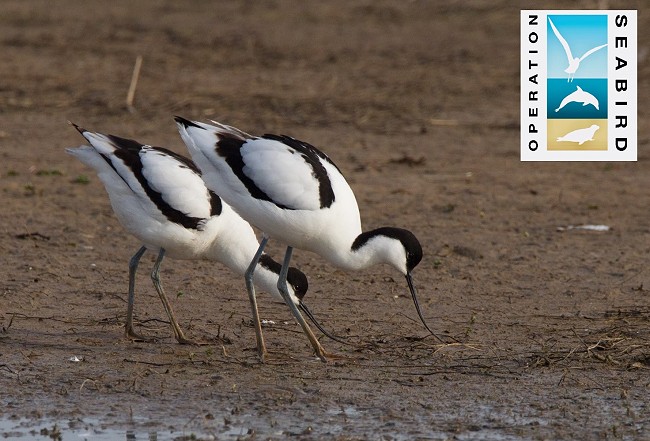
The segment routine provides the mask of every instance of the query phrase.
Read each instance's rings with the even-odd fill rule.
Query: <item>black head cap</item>
[[[302,301],[308,289],[308,280],[305,274],[296,268],[294,267],[289,267],[287,275],[287,281],[293,289],[297,298]],[[281,268],[281,264],[275,261],[267,254],[262,254],[259,261],[259,264],[279,275]]]
[[[406,253],[407,269],[410,273],[420,262],[422,260],[423,254],[422,248],[420,243],[413,233],[407,230],[401,230],[401,236],[400,240],[404,246]]]
[[[422,248],[420,243],[413,233],[408,230],[394,227],[383,227],[360,234],[355,240],[352,246],[353,251],[362,247],[363,245],[374,237],[379,236],[383,236],[398,240],[402,243],[406,253],[406,263],[407,271],[410,272],[419,264],[423,256]]]
[[[302,300],[307,292],[308,288],[308,280],[305,274],[296,268],[290,267],[287,274],[287,281],[293,288],[297,298],[300,300]]]

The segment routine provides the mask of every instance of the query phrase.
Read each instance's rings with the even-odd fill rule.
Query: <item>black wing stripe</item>
[[[222,210],[222,202],[220,197],[215,193],[211,190],[207,190],[210,198],[210,204],[211,208],[210,215],[213,216],[217,216],[221,214]]]
[[[151,147],[156,151],[171,157],[180,163],[181,167],[185,167],[202,177],[202,172],[194,162],[187,158],[163,147]],[[212,216],[217,216],[221,214],[222,210],[222,202],[219,196],[211,190],[208,189],[208,196],[210,200],[210,205],[211,209],[210,214]]]
[[[127,139],[108,134],[108,137],[114,144],[118,148],[114,151],[114,155],[123,161],[126,166],[130,169],[144,190],[147,196],[168,220],[191,229],[200,229],[204,223],[206,219],[190,216],[176,209],[164,200],[161,193],[154,190],[150,185],[148,181],[143,174],[143,165],[139,153],[143,145],[136,141],[131,139]],[[184,165],[198,173],[198,168],[190,161],[183,157],[164,148],[154,148],[175,158]],[[221,214],[221,200],[215,193],[210,193],[211,213]],[[119,175],[119,173],[108,157],[104,158]],[[128,184],[128,182],[122,177],[123,180]]]
[[[278,203],[274,201],[261,189],[257,186],[255,182],[246,175],[243,170],[245,165],[241,153],[241,147],[247,140],[230,134],[219,133],[216,145],[216,151],[219,156],[223,157],[233,172],[246,188],[251,196],[256,199],[270,202],[283,209],[294,209]]]
[[[336,167],[336,165],[323,153],[310,144],[285,135],[264,134],[262,138],[281,142],[299,152],[312,169],[312,175],[318,180],[319,186],[319,192],[320,208],[329,208],[335,200],[335,195],[327,172],[320,160],[321,158]]]
[[[312,174],[319,182],[319,196],[320,208],[329,208],[335,200],[335,197],[328,174],[319,158],[324,160],[335,166],[327,156],[309,144],[284,135],[277,135],[267,134],[262,136],[262,139],[274,140],[284,144],[300,153],[303,158],[312,170]],[[241,153],[241,149],[246,139],[229,134],[220,133],[216,146],[216,151],[219,156],[223,157],[234,173],[246,188],[251,196],[257,199],[273,203],[283,209],[296,209],[275,201],[259,187],[244,172],[245,165]]]

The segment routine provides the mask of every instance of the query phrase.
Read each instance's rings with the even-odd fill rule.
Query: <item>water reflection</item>
[[[127,430],[126,433],[126,440],[129,441],[135,441],[138,439],[134,430]],[[158,439],[157,432],[153,431],[154,432],[149,431],[151,432],[148,432],[148,441],[158,441]]]
[[[135,428],[127,429],[120,428],[116,429],[107,427],[99,421],[87,419],[83,420],[76,419],[60,421],[31,419],[11,417],[0,417],[0,439],[24,439],[66,441],[110,441],[122,439],[129,441],[140,441],[205,440],[216,439],[211,435],[205,435],[190,431],[139,430]]]

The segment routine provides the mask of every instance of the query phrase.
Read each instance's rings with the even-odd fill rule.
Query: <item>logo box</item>
[[[637,161],[637,15],[635,10],[521,10],[521,161]]]

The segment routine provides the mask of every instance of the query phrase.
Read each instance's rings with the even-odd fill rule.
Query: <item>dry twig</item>
[[[133,71],[130,85],[128,91],[126,100],[126,104],[129,112],[134,113],[135,109],[133,105],[134,97],[139,77],[141,67],[142,63],[142,56],[138,55],[136,59]]]

